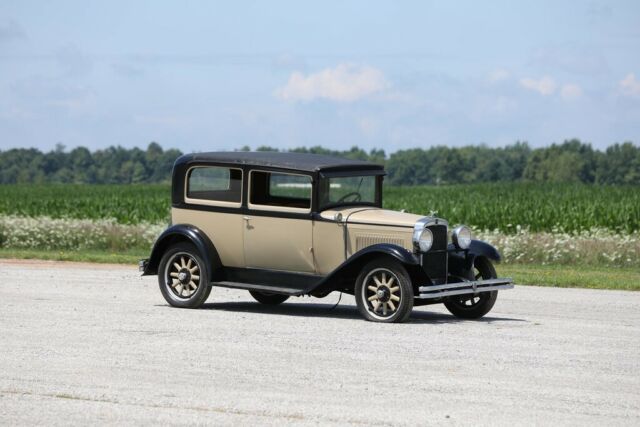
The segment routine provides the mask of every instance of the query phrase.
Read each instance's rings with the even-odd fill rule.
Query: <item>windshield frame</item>
[[[333,174],[319,177],[317,188],[318,213],[319,212],[338,207],[369,206],[382,208],[382,189],[383,175],[374,173],[367,173],[364,171],[358,173],[340,174]],[[325,188],[325,181],[328,185],[330,179],[337,178],[356,178],[359,177],[373,177],[375,180],[375,185],[374,189],[375,193],[373,202],[368,201],[346,202],[339,202],[328,203],[324,205],[321,204],[322,196],[323,189]]]

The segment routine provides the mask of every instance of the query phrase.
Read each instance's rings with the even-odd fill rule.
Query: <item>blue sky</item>
[[[284,2],[276,1],[193,2],[127,1],[91,2],[3,1],[0,5],[0,149],[33,146],[47,151],[60,142],[70,148],[81,145],[94,149],[114,145],[145,147],[151,140],[187,151],[226,150],[244,146],[270,145],[282,148],[317,145],[340,149],[356,145],[392,152],[403,148],[486,143],[498,147],[523,139],[535,147],[577,137],[599,148],[627,140],[640,143],[640,1],[631,1],[432,2],[388,1]]]

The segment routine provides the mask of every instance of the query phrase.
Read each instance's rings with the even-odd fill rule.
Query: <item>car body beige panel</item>
[[[350,256],[368,246],[381,243],[385,243],[394,244],[403,247],[412,252],[412,240],[413,228],[405,227],[400,227],[380,226],[364,224],[348,224],[347,255]]]
[[[345,221],[362,223],[385,225],[392,225],[406,227],[413,227],[418,220],[425,217],[420,215],[372,207],[361,206],[363,207],[355,207],[331,209],[322,212],[321,216],[326,219],[334,219],[336,214],[340,213]]]
[[[328,274],[345,261],[346,258],[369,246],[382,243],[394,244],[411,251],[413,250],[412,237],[413,229],[408,227],[394,227],[363,224],[347,224],[347,248],[345,257],[344,236],[344,224],[331,221],[314,221],[313,239],[314,253],[317,270],[319,274]]]
[[[331,221],[314,221],[313,226],[313,237],[314,257],[318,274],[326,275],[333,271],[335,268],[345,261],[344,232],[344,224]]]
[[[204,211],[189,209],[184,209],[172,208],[172,224],[191,224],[202,230],[208,237],[214,245],[219,255],[223,265],[231,267],[244,267],[243,244],[243,221],[241,213],[235,214]]]
[[[347,241],[346,256],[348,257],[369,246],[382,243],[394,244],[403,247],[409,251],[413,250],[412,238],[414,224],[424,216],[399,212],[373,207],[363,206],[359,207],[347,207],[325,210],[319,215],[324,219],[335,222],[318,222],[318,224],[332,224],[342,229],[342,227],[335,223],[338,213],[342,222],[347,221]],[[331,256],[324,254],[332,249],[323,249],[315,248],[318,266],[322,273],[327,273],[344,261],[344,247],[340,246],[342,251],[339,255],[337,251]],[[337,232],[329,226],[318,227],[318,232],[314,231],[314,247],[317,239],[327,248],[333,247],[331,242],[323,243],[324,239],[337,239]],[[333,230],[331,238],[328,233]],[[341,238],[344,242],[344,234]]]
[[[246,267],[268,269],[295,272],[314,273],[315,269],[312,248],[312,220],[262,216],[248,214],[244,217],[243,232],[245,263]]]
[[[400,226],[413,227],[418,220],[424,217],[424,215],[419,215],[394,211],[385,209],[375,208],[377,209],[368,209],[354,212],[348,219],[351,222]]]

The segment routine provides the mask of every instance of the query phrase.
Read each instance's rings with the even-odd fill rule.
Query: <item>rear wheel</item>
[[[404,322],[409,318],[413,306],[414,294],[410,279],[404,267],[396,261],[382,258],[374,260],[367,264],[362,270],[356,281],[355,290],[356,301],[358,309],[365,319],[378,322]]]
[[[289,297],[288,295],[275,294],[266,292],[252,291],[248,291],[254,299],[259,302],[266,305],[277,305],[282,303],[286,301]]]
[[[166,301],[172,306],[184,308],[198,308],[205,302],[211,291],[211,287],[205,263],[196,248],[190,243],[179,243],[169,248],[165,253],[160,262],[158,273],[159,287]]]
[[[491,291],[475,294],[471,294],[449,297],[444,303],[447,309],[454,315],[459,318],[472,319],[480,318],[489,312],[496,302],[498,291]],[[487,258],[479,257],[474,260],[474,280],[498,278],[496,272],[491,262]]]

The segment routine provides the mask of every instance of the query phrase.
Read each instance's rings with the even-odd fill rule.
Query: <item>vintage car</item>
[[[407,320],[414,306],[441,303],[455,316],[470,319],[482,317],[493,308],[499,290],[513,288],[512,280],[498,278],[492,262],[501,260],[499,252],[487,243],[472,239],[469,227],[459,226],[450,231],[447,221],[432,215],[426,216],[382,209],[384,167],[373,163],[312,154],[268,152],[213,152],[183,155],[173,164],[171,226],[158,237],[149,258],[139,263],[144,275],[158,275],[160,291],[169,304],[176,307],[198,308],[206,301],[213,286],[246,289],[260,303],[273,305],[282,303],[292,296],[324,297],[336,291],[354,295],[358,309],[365,319],[382,322],[399,322]]]

